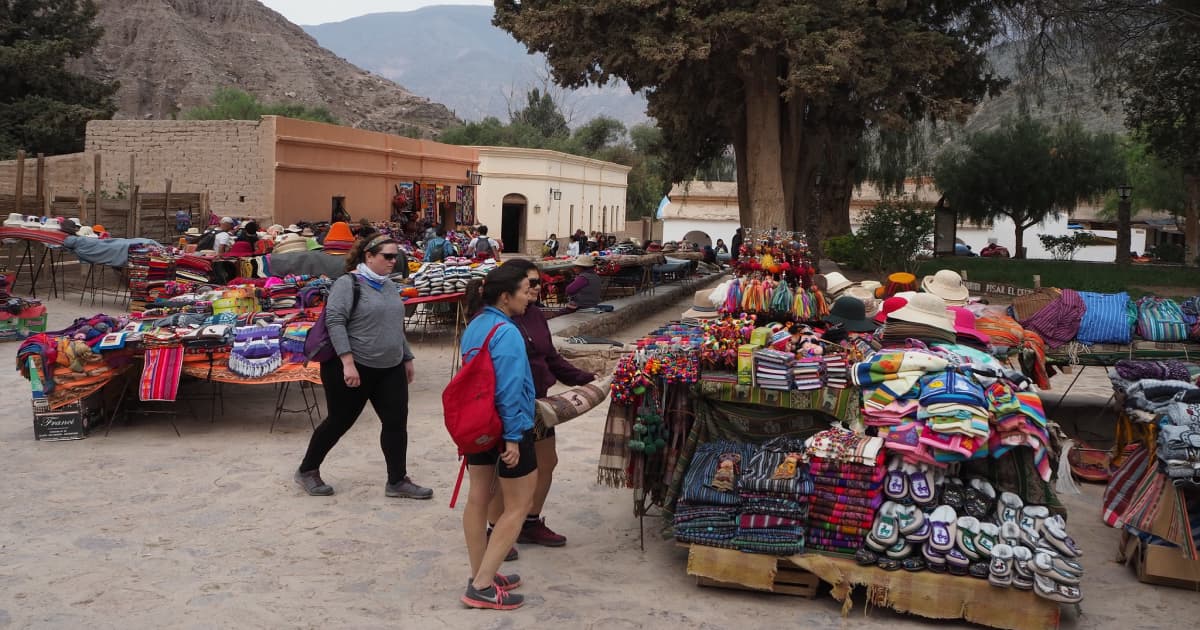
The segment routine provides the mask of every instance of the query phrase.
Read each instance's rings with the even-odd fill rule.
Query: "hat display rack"
[[[807,236],[804,232],[743,227],[744,239],[735,268],[735,277],[731,282],[720,310],[727,315],[756,315],[763,321],[774,319],[810,322],[820,320],[830,312],[828,300],[812,281],[817,268],[811,257]]]

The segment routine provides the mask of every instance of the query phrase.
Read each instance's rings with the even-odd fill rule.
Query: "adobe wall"
[[[47,192],[51,197],[56,194],[61,195],[78,195],[80,185],[90,189],[92,185],[84,183],[91,177],[90,163],[83,152],[65,155],[45,157],[45,163]],[[0,161],[0,194],[14,195],[17,169],[17,160]],[[36,195],[36,183],[37,163],[36,156],[27,156],[24,163],[23,196],[32,197]]]
[[[274,206],[274,119],[269,117],[258,121],[171,121],[97,120],[88,123],[86,140],[87,162],[91,162],[95,153],[102,154],[101,189],[115,195],[121,183],[129,181],[130,155],[135,155],[135,181],[142,191],[163,192],[166,179],[172,179],[172,191],[189,192],[208,192],[211,212],[216,215],[270,219]]]

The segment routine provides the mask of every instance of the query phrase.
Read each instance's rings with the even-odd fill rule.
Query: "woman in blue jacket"
[[[524,337],[512,318],[524,313],[531,300],[528,277],[524,268],[506,265],[495,268],[482,282],[473,281],[467,290],[470,311],[482,301],[483,308],[464,331],[461,343],[464,365],[473,360],[492,329],[497,328],[488,346],[496,378],[495,406],[503,424],[504,442],[490,452],[467,456],[470,487],[463,519],[464,531],[473,577],[460,601],[470,607],[509,610],[521,607],[524,597],[508,592],[521,584],[520,576],[499,574],[498,569],[517,538],[531,506],[537,483],[537,466],[534,443],[535,388]],[[496,522],[490,536],[487,532],[488,507],[494,495],[497,476],[504,498],[504,512]]]

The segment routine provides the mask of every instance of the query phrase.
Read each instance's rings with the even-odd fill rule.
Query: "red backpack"
[[[463,461],[449,507],[454,508],[466,467],[465,455],[484,453],[495,448],[503,436],[503,426],[495,405],[495,392],[496,378],[489,347],[491,339],[503,323],[498,323],[491,330],[474,357],[454,376],[444,390],[442,396],[445,426],[455,444]]]

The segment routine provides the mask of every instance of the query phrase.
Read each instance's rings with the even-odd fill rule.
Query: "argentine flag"
[[[661,200],[658,206],[655,217],[658,220],[663,220],[665,215],[665,211],[666,207],[670,205],[670,201],[668,197],[664,196]]]

